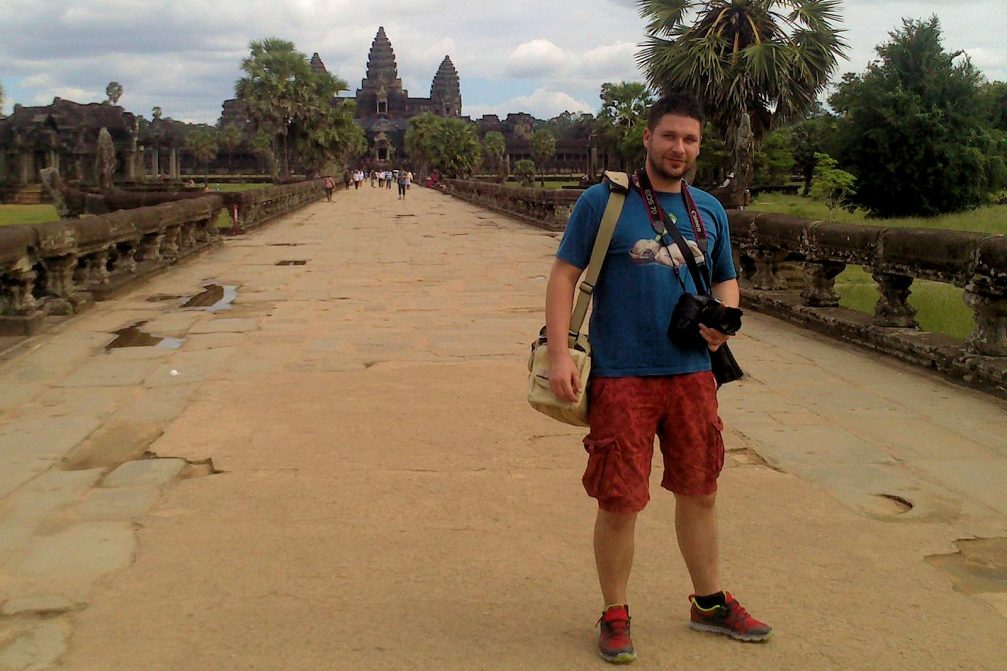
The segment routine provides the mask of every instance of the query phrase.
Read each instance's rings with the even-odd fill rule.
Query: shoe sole
[[[720,634],[729,636],[737,640],[745,642],[764,642],[769,640],[773,634],[772,630],[765,634],[742,634],[723,628],[712,625],[708,625],[700,623],[690,622],[689,627],[694,630]]]
[[[627,664],[636,660],[636,652],[622,652],[611,656],[599,651],[600,656],[606,661],[613,664]]]

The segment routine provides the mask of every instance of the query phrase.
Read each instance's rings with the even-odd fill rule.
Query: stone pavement
[[[527,343],[542,321],[543,292],[556,236],[414,186],[405,202],[368,186],[316,204],[195,259],[30,341],[0,365],[0,669],[520,669],[605,668],[594,649],[599,602],[590,547],[594,508],[580,488],[582,431],[541,418],[523,402]],[[640,520],[632,596],[639,669],[734,667],[756,669],[1007,669],[1002,650],[1007,631],[1007,453],[1003,402],[755,314],[733,347],[750,377],[720,393],[730,459],[721,480],[723,567],[728,587],[778,632],[767,645],[744,645],[686,629],[688,578],[675,547],[672,497],[653,484],[653,501]],[[123,337],[160,344],[107,348],[125,328]],[[181,307],[208,285],[201,306]]]

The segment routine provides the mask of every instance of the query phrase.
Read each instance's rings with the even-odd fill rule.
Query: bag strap
[[[610,192],[608,202],[603,214],[585,277],[579,286],[579,294],[571,318],[568,335],[570,347],[574,346],[580,338],[580,332],[606,255],[629,188],[629,177],[627,173],[606,171],[604,177],[608,183]]]

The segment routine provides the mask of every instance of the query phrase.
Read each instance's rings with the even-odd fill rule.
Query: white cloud
[[[548,119],[558,115],[565,111],[576,112],[593,112],[592,107],[584,102],[563,91],[548,90],[544,88],[539,88],[529,95],[517,97],[496,105],[466,105],[465,113],[473,118],[478,118],[485,114],[496,114],[502,118],[508,113],[515,112],[524,112],[541,119]]]
[[[547,39],[535,39],[521,44],[509,54],[504,65],[503,76],[515,78],[525,78],[546,77],[559,74],[566,70],[572,59],[568,53]]]

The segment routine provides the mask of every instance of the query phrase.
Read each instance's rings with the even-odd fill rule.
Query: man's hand
[[[557,397],[569,402],[575,402],[582,388],[579,371],[568,350],[558,352],[550,351],[550,367],[549,376],[550,388]]]
[[[717,351],[722,345],[726,343],[730,336],[700,323],[699,328],[700,335],[708,343],[708,349],[712,352]]]

